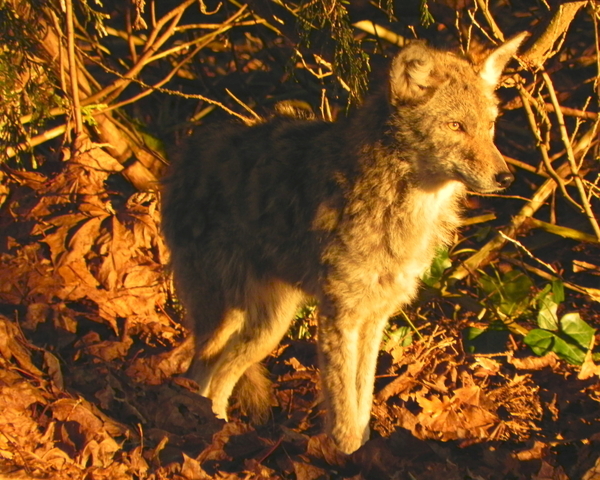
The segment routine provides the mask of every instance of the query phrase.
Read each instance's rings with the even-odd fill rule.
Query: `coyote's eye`
[[[464,129],[461,123],[459,122],[449,122],[448,125],[449,129],[453,131],[464,131]]]

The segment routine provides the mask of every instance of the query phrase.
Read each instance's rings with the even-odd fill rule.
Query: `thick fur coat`
[[[467,190],[489,193],[509,186],[513,177],[493,142],[494,124],[498,111],[494,91],[504,67],[523,40],[522,34],[494,50],[481,65],[473,65],[462,57],[415,42],[403,49],[393,61],[388,86],[349,117],[333,123],[280,116],[251,127],[233,124],[205,130],[192,137],[173,165],[163,192],[163,229],[171,251],[176,286],[195,337],[196,355],[189,374],[199,385],[200,393],[212,399],[215,414],[226,419],[228,400],[235,385],[244,374],[258,384],[251,393],[255,404],[266,406],[266,384],[254,366],[273,350],[287,330],[301,302],[314,297],[319,303],[318,344],[322,385],[328,409],[327,430],[342,451],[353,452],[367,440],[377,356],[384,328],[389,316],[416,296],[420,276],[427,270],[437,247],[450,241],[459,224],[459,205]]]

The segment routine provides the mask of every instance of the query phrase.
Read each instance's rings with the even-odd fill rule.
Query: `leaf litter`
[[[0,215],[0,478],[171,479],[420,479],[600,479],[599,372],[590,352],[581,369],[563,364],[552,351],[542,357],[532,356],[520,345],[502,355],[476,355],[464,352],[456,322],[435,310],[436,327],[425,326],[421,340],[387,342],[380,355],[372,422],[372,439],[351,456],[342,455],[322,432],[325,406],[319,393],[314,324],[305,339],[289,338],[266,360],[275,384],[271,419],[264,425],[251,425],[233,401],[230,423],[214,418],[208,400],[194,393],[194,382],[178,376],[186,370],[192,355],[192,344],[178,320],[182,316],[164,268],[169,257],[161,237],[157,193],[137,192],[118,203],[107,184],[125,170],[122,164],[98,147],[74,155],[64,149],[62,165],[52,174],[4,169],[0,194],[4,202]]]
[[[0,259],[0,403],[0,468],[6,478],[169,479],[295,478],[301,480],[336,478],[415,478],[422,479],[487,478],[598,478],[598,457],[594,452],[600,444],[600,431],[597,412],[600,390],[592,357],[583,365],[589,379],[577,379],[574,369],[558,362],[553,352],[543,357],[470,355],[463,352],[455,326],[447,319],[422,339],[404,347],[401,341],[387,343],[382,353],[373,410],[372,440],[350,457],[339,453],[322,430],[324,408],[319,394],[315,340],[287,340],[267,361],[276,382],[272,417],[266,425],[252,426],[234,404],[230,424],[214,418],[209,401],[194,393],[194,383],[178,376],[186,370],[192,355],[192,343],[176,319],[180,314],[164,269],[169,257],[159,234],[158,198],[154,193],[135,194],[116,209],[106,188],[107,178],[121,171],[118,162],[97,147],[68,160],[54,176],[9,170],[9,196],[1,214],[3,250]]]

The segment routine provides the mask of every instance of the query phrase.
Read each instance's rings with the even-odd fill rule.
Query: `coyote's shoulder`
[[[353,114],[333,123],[279,116],[253,126],[230,124],[209,129],[190,138],[164,185],[163,220],[165,236],[172,251],[172,264],[178,293],[187,311],[187,320],[195,335],[196,355],[188,374],[198,383],[200,393],[212,399],[216,415],[227,419],[228,398],[241,376],[267,386],[255,367],[277,344],[286,331],[298,306],[310,296],[319,302],[319,362],[328,412],[327,429],[342,450],[350,453],[367,440],[377,352],[387,317],[415,296],[420,277],[428,267],[437,247],[450,241],[459,223],[459,204],[466,191],[492,192],[510,185],[513,177],[493,142],[494,122],[498,112],[494,91],[504,67],[521,43],[522,35],[495,49],[481,65],[473,65],[457,55],[433,49],[418,41],[403,49],[393,61],[387,88],[372,97]],[[269,404],[265,388],[241,389],[240,393],[257,406]]]

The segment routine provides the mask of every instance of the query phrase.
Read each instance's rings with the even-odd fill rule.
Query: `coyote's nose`
[[[501,172],[496,175],[495,179],[497,184],[499,188],[507,188],[513,182],[514,178],[513,174],[509,172]]]

